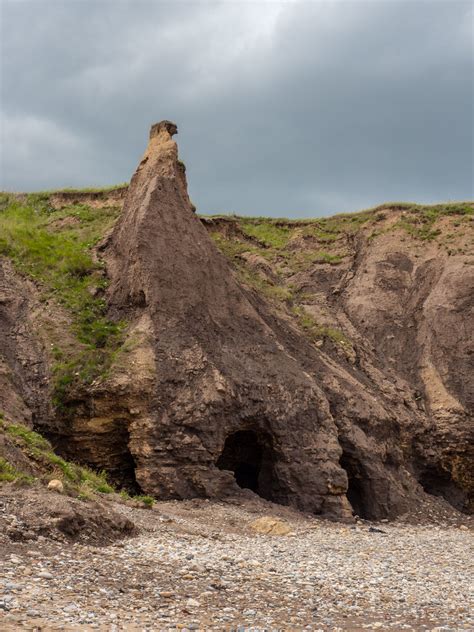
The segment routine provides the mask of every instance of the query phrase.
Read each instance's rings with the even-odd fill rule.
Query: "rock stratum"
[[[456,509],[472,513],[474,305],[473,203],[432,206],[388,205],[362,213],[306,222],[272,221],[229,217],[199,218],[188,196],[184,165],[178,159],[175,124],[165,121],[152,126],[148,147],[127,189],[98,195],[61,193],[47,199],[45,232],[82,231],[87,203],[97,213],[107,215],[107,204],[115,209],[91,253],[95,267],[88,278],[96,280],[86,289],[100,300],[109,323],[120,324],[120,334],[103,370],[82,381],[83,367],[64,379],[77,334],[69,306],[53,292],[45,300],[42,285],[0,241],[0,406],[6,419],[24,423],[46,435],[61,455],[107,472],[114,482],[161,499],[223,498],[254,493],[270,501],[336,520],[349,520],[354,513],[369,520],[392,519],[414,508],[424,493],[444,496]],[[84,354],[96,351],[81,335],[78,343]],[[103,357],[108,344],[98,336],[96,353]]]

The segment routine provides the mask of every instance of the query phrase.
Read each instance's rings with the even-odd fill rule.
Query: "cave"
[[[275,486],[277,482],[274,474],[274,456],[269,437],[260,437],[253,430],[242,430],[231,434],[226,438],[223,450],[216,463],[218,469],[232,471],[238,486],[244,489],[249,489],[262,497],[270,500],[273,499]]]
[[[418,480],[426,493],[436,496],[444,498],[457,509],[461,511],[466,511],[466,495],[464,491],[460,489],[452,479],[450,473],[438,467],[432,466],[426,466],[418,475]]]
[[[373,515],[370,491],[370,484],[365,473],[365,469],[357,458],[344,451],[339,464],[345,469],[348,479],[348,487],[346,495],[354,514],[364,519],[372,519],[376,516]]]

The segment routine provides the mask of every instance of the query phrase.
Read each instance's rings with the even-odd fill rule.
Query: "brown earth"
[[[284,255],[275,254],[237,218],[199,219],[188,198],[184,166],[178,160],[175,125],[166,121],[152,127],[149,144],[126,193],[122,215],[96,251],[106,263],[110,285],[106,296],[111,317],[128,321],[126,339],[109,373],[71,396],[69,415],[53,414],[49,403],[48,336],[34,325],[45,318],[34,289],[3,261],[0,310],[1,406],[10,420],[25,421],[52,437],[61,454],[108,471],[115,480],[162,499],[221,498],[254,492],[266,499],[326,517],[348,520],[353,512],[367,519],[391,519],[414,509],[425,492],[442,495],[458,509],[472,512],[472,432],[473,285],[472,220],[455,229],[456,215],[438,220],[441,235],[456,234],[448,249],[443,240],[421,240],[401,227],[411,218],[401,205],[375,209],[366,222],[350,230],[314,233],[311,222],[275,224],[291,233]],[[55,198],[54,205],[74,203],[73,193],[64,201]],[[319,324],[317,337],[305,318]],[[110,201],[116,205],[125,188]],[[100,204],[107,204],[107,194],[101,193]]]

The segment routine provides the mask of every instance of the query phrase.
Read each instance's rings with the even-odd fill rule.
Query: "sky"
[[[151,124],[165,118],[177,122],[180,157],[186,162],[190,195],[199,212],[296,217],[311,217],[358,210],[389,201],[432,202],[473,199],[473,3],[453,0],[250,1],[69,0],[0,0],[0,76],[1,136],[0,188],[16,192],[69,187],[107,186],[129,180],[145,148]]]

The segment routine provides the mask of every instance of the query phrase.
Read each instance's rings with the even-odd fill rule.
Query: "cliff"
[[[80,236],[89,254],[57,278],[45,270],[34,282],[28,280],[40,264],[21,259],[17,233],[11,230],[3,245],[3,273],[16,298],[7,296],[0,305],[3,328],[0,351],[11,392],[1,400],[6,418],[19,417],[47,435],[63,455],[107,471],[115,482],[163,499],[202,497],[224,498],[252,492],[274,502],[335,519],[349,519],[352,512],[369,519],[394,518],[414,507],[423,493],[442,495],[461,511],[472,511],[472,415],[473,203],[432,206],[390,205],[362,213],[304,222],[198,217],[188,197],[184,165],[178,159],[175,124],[165,121],[151,128],[148,146],[126,192],[99,195],[96,205],[75,194],[26,200],[27,205],[43,204],[45,236]],[[18,215],[22,200],[6,196],[3,213]],[[75,295],[60,282],[64,278],[75,279]],[[17,323],[20,311],[25,315],[21,329]]]

